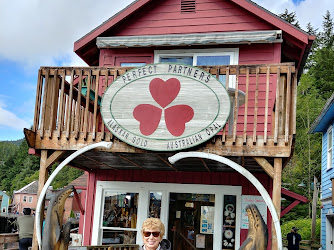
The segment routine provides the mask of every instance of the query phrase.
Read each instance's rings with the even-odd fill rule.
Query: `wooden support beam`
[[[281,208],[281,184],[282,164],[282,158],[275,158],[274,161],[274,172],[273,185],[272,198],[274,206],[275,206],[278,217],[279,218],[280,218]],[[276,232],[274,226],[274,224],[272,224],[272,250],[277,250],[277,239]]]
[[[293,202],[288,206],[281,211],[281,213],[280,217],[282,217],[296,206],[301,202],[300,200],[296,200]]]
[[[147,171],[147,169],[132,161],[127,158],[122,156],[118,154],[114,154],[124,160],[128,161],[128,162],[137,167]]]
[[[211,171],[204,160],[201,158],[199,158],[209,173],[210,171],[211,173]]]
[[[168,166],[175,170],[176,171],[178,171],[175,167],[163,158],[159,155],[157,154],[155,154],[156,156]]]
[[[41,150],[40,168],[39,173],[39,180],[38,185],[37,200],[48,178],[48,171],[52,164],[60,158],[63,153],[64,155],[64,151],[55,151],[52,155],[48,157],[48,150]],[[34,227],[33,241],[32,250],[38,250],[38,245],[36,231],[36,224]],[[44,203],[42,203],[41,211],[44,211]],[[41,227],[42,229],[43,216],[41,216]]]
[[[98,161],[92,158],[87,156],[84,154],[81,155],[81,156],[100,165],[103,165],[113,170],[118,170],[114,168],[109,165],[108,165],[101,161]]]
[[[81,201],[75,188],[74,192],[74,196],[78,204],[81,214],[84,215],[85,212],[83,207],[82,206]]]
[[[261,157],[253,157],[254,159],[263,169],[273,180],[274,177],[274,168],[272,166],[265,158]]]
[[[64,151],[54,151],[56,152],[52,153],[53,154],[49,156],[46,161],[46,166],[51,167],[49,166],[53,166],[51,165],[60,159],[59,158],[66,152]],[[44,186],[44,183],[43,184]]]

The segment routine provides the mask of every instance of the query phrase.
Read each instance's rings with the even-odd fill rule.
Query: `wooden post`
[[[55,151],[49,158],[48,155],[48,150],[41,150],[40,168],[39,173],[39,180],[38,185],[37,200],[48,178],[48,170],[51,165],[61,157],[64,152],[65,151]],[[34,230],[33,239],[32,250],[38,250],[38,245],[36,231],[36,225],[34,225]],[[42,203],[42,206],[41,211],[44,211],[44,203]],[[42,229],[43,216],[41,216],[41,227]]]
[[[274,169],[273,188],[272,197],[274,206],[275,206],[278,217],[279,218],[280,218],[281,208],[281,184],[282,164],[282,158],[275,158],[274,161]],[[272,250],[277,250],[277,238],[273,222],[272,224]]]
[[[47,180],[48,176],[48,170],[47,172],[48,166],[46,165],[47,163],[47,158],[48,150],[42,150],[41,153],[40,166],[39,175],[38,190],[37,197],[39,197],[41,191],[44,185]],[[34,230],[33,239],[32,250],[38,250],[38,245],[36,231],[36,225],[34,225]],[[44,205],[43,203],[41,211],[44,211]],[[43,216],[41,216],[41,224],[42,226],[42,222]]]
[[[315,239],[316,221],[316,212],[318,196],[317,181],[317,179],[314,175],[314,189],[313,194],[312,211],[312,218],[311,235],[311,240],[314,241]]]

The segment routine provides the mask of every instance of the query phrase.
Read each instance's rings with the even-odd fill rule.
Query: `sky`
[[[38,70],[41,66],[87,66],[73,51],[74,42],[82,37],[132,2],[132,0],[56,0],[31,0],[27,1],[21,0],[0,0],[0,141],[23,139],[23,128],[30,128],[33,122]],[[334,17],[334,3],[330,0],[252,0],[257,4],[276,14],[283,13],[287,8],[289,12],[296,12],[297,19],[303,29],[309,21],[316,28],[321,29],[323,17],[328,9]]]

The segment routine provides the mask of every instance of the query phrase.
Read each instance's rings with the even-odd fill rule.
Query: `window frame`
[[[230,56],[230,64],[228,65],[238,65],[239,63],[239,48],[213,48],[215,49],[209,48],[211,49],[186,49],[164,50],[155,50],[154,53],[154,63],[159,63],[161,58],[162,57],[166,57],[170,56],[171,57],[176,56],[174,57],[181,56],[192,56],[193,58],[193,65],[191,65],[197,67],[197,57],[200,56]],[[234,75],[230,75],[229,80],[229,88],[234,89],[235,87],[236,80],[236,76]],[[221,83],[225,86],[227,84],[224,82]]]
[[[32,203],[33,199],[33,197],[31,196],[28,197],[28,202],[31,203]]]
[[[200,56],[224,56],[229,55],[230,57],[230,65],[238,65],[239,61],[239,48],[215,48],[213,49],[186,49],[164,50],[155,50],[154,53],[154,63],[158,63],[160,62],[160,58],[166,56],[193,56],[193,65],[191,66],[197,66],[197,57]]]
[[[327,170],[332,169],[333,161],[333,128],[334,127],[330,126],[327,131]],[[331,147],[329,147],[329,143],[331,142]],[[331,137],[329,136],[331,133]]]
[[[25,194],[23,197],[23,202],[27,202],[27,196]]]

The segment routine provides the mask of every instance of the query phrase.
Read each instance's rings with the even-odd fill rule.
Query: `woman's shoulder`
[[[160,244],[161,250],[171,250],[171,242],[169,240],[165,239],[163,239]]]

